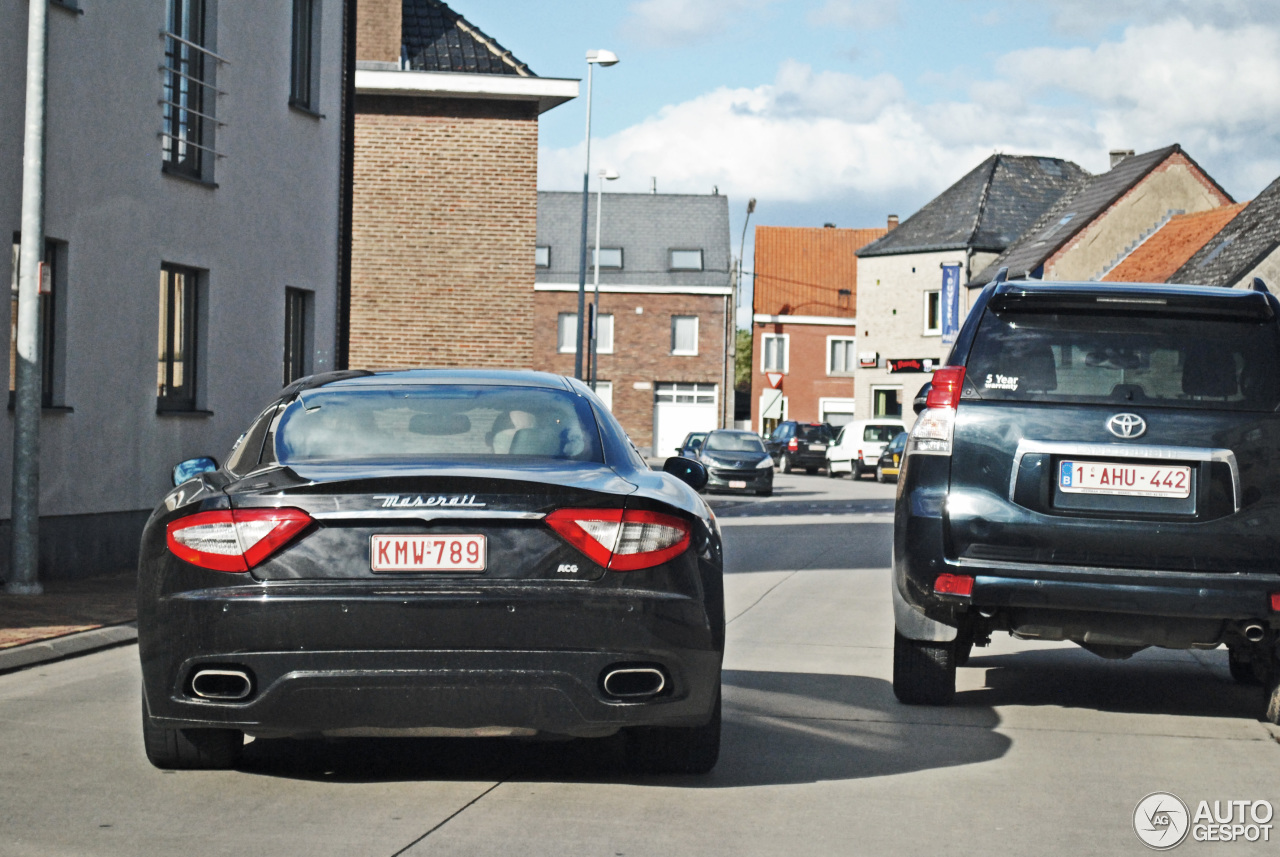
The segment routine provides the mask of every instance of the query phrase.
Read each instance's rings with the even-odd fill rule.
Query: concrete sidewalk
[[[58,580],[42,581],[46,593],[39,596],[19,596],[0,593],[0,673],[130,642],[136,639],[136,571],[130,570],[76,580]]]

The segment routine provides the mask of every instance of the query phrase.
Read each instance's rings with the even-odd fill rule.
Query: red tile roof
[[[857,266],[856,251],[885,234],[886,228],[853,229],[757,226],[755,233],[754,284],[753,310],[757,313],[818,316],[855,317],[857,288],[856,277]]]
[[[1164,283],[1202,247],[1234,218],[1249,203],[1238,203],[1196,213],[1174,216],[1157,232],[1141,244],[1125,259],[1102,278],[1106,282],[1135,282]]]

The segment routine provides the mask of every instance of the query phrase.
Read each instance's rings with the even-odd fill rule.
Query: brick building
[[[732,367],[727,363],[730,244],[726,196],[605,193],[602,200],[597,390],[640,449],[659,457],[669,456],[687,433],[732,424],[732,414],[724,415],[725,382],[732,384]],[[570,376],[574,371],[581,226],[581,193],[539,192],[537,220],[537,269],[534,302],[534,367]],[[592,237],[587,264],[593,264],[597,196],[591,195],[587,232]],[[594,270],[589,269],[587,289],[590,303]]]
[[[781,420],[792,419],[841,425],[853,418],[857,297],[857,250],[887,233],[885,228],[853,229],[757,226],[755,233],[754,271],[751,424],[756,430],[766,434]],[[775,388],[769,375],[782,378]]]
[[[972,275],[1011,244],[1061,196],[1090,175],[1075,164],[1055,158],[994,154],[882,238],[858,251],[859,307],[858,370],[855,383],[857,419],[904,415],[904,404],[927,380],[932,367],[945,357],[951,345],[943,338],[943,265],[955,273],[958,316],[962,319],[968,308],[964,286]]]
[[[358,7],[348,365],[359,369],[410,366],[477,366],[527,368],[533,365],[534,283],[538,115],[578,95],[578,81],[538,77],[508,51],[439,0],[362,0]]]

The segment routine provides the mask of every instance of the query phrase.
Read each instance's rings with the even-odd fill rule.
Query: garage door
[[[654,433],[654,456],[660,458],[671,456],[689,432],[700,431],[709,431],[717,427],[717,384],[676,383],[656,383],[655,388]]]

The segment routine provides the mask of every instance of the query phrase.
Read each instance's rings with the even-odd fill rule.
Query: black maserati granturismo
[[[713,515],[697,493],[708,477],[699,462],[672,457],[662,471],[651,470],[599,398],[578,380],[531,372],[409,370],[385,372],[350,371],[313,376],[291,384],[254,420],[221,467],[211,457],[185,461],[173,469],[175,486],[153,511],[142,538],[138,590],[138,632],[143,681],[143,731],[148,759],[159,768],[233,767],[247,737],[442,736],[607,737],[623,731],[629,763],[640,771],[702,773],[714,767],[720,744],[720,675],[725,630],[720,533]]]

